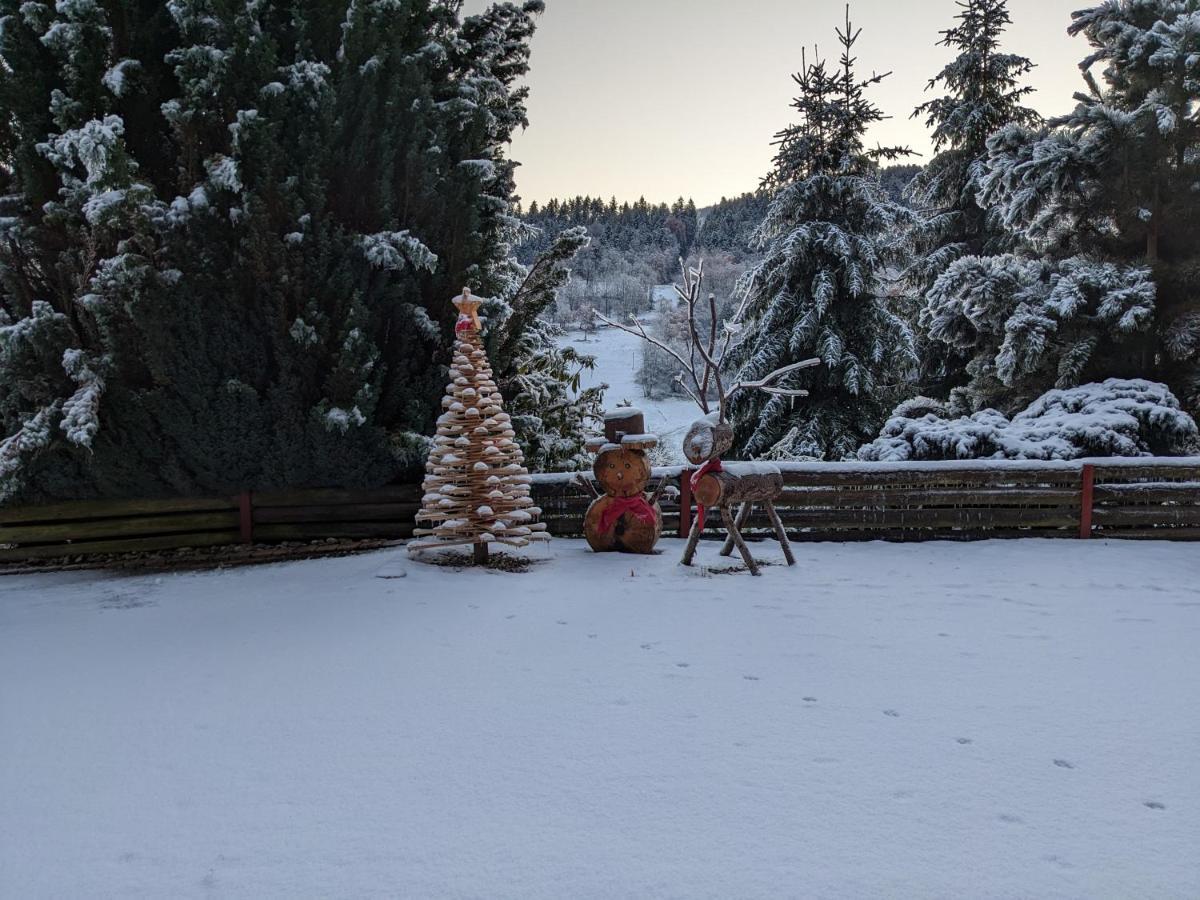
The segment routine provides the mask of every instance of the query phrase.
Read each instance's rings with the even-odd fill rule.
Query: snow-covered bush
[[[930,288],[920,322],[935,347],[943,344],[965,356],[971,381],[953,394],[955,412],[971,412],[991,407],[1009,411],[1020,408],[1049,387],[1070,387],[1088,380],[1087,376],[1112,372],[1135,374],[1140,367],[1141,340],[1150,327],[1155,313],[1156,287],[1147,268],[1123,266],[1078,257],[1054,262],[1009,254],[987,257],[967,256],[952,263]]]
[[[876,461],[941,460],[988,458],[1041,460],[1112,456],[1176,455],[1194,452],[1198,433],[1197,424],[1164,385],[1139,379],[1127,380],[1111,379],[1067,389],[1051,390],[1010,419],[994,409],[985,409],[966,417],[947,419],[931,413],[916,417],[901,414],[910,408],[905,403],[885,425],[878,439],[858,450],[858,459]]]

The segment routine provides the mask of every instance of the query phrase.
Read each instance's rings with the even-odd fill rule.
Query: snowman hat
[[[658,435],[645,432],[645,416],[641,410],[631,406],[625,406],[604,413],[604,435],[599,435],[589,439],[585,446],[589,452],[598,453],[611,449],[649,450],[657,446],[659,440]]]

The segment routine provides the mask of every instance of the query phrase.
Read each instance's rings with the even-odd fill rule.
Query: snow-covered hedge
[[[1198,426],[1165,385],[1140,379],[1110,379],[1073,388],[1049,391],[1010,419],[994,409],[986,409],[967,417],[947,419],[931,413],[915,417],[905,416],[903,406],[885,425],[878,439],[858,450],[860,460],[881,461],[971,459],[1022,459],[1043,460],[1114,456],[1176,455],[1196,450]]]

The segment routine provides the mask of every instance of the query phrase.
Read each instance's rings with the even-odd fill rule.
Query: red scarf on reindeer
[[[611,499],[611,503],[604,509],[599,521],[599,528],[602,533],[609,532],[624,513],[629,512],[646,524],[653,524],[656,519],[655,512],[643,495],[639,494],[632,497],[616,497]]]
[[[723,471],[721,461],[717,459],[711,459],[690,476],[690,485],[693,496],[698,485],[705,475]],[[705,507],[697,501],[696,505],[697,509],[696,522],[701,533],[705,526]]]

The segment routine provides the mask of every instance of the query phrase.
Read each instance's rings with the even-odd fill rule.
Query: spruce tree
[[[560,233],[550,247],[527,268],[513,262],[511,285],[498,296],[483,302],[489,325],[486,342],[489,356],[499,360],[494,373],[500,390],[507,398],[513,426],[528,463],[536,471],[569,471],[590,465],[591,459],[584,446],[596,423],[602,422],[603,385],[580,390],[581,374],[595,368],[595,358],[558,343],[559,332],[544,316],[570,277],[569,263],[588,243],[587,229],[579,226]]]
[[[823,366],[791,374],[782,386],[811,392],[804,400],[745,391],[732,405],[732,416],[738,447],[752,456],[843,458],[876,433],[890,404],[889,387],[901,367],[913,360],[912,332],[885,297],[884,270],[897,260],[897,238],[908,212],[886,198],[878,178],[878,162],[908,154],[906,148],[865,148],[866,128],[885,117],[865,93],[885,76],[858,77],[852,49],[859,34],[850,24],[848,11],[846,26],[836,32],[843,51],[838,66],[831,70],[819,58],[793,77],[801,90],[793,104],[801,120],[778,134],[774,170],[765,182],[774,194],[757,236],[767,256],[745,279],[747,321],[732,356],[739,369],[737,380],[754,381],[787,364],[818,356]]]
[[[971,382],[954,396],[956,412],[971,412],[991,405],[1011,413],[1044,391],[1110,378],[1143,378],[1164,382],[1194,414],[1200,407],[1200,307],[1194,290],[1200,267],[1200,65],[1200,5],[1194,0],[1141,0],[1135,3],[1109,3],[1074,12],[1070,33],[1084,35],[1094,51],[1081,63],[1087,90],[1076,95],[1076,109],[1035,129],[1015,122],[989,137],[986,167],[978,178],[978,202],[994,211],[1017,245],[1014,253],[988,258],[964,257],[950,266],[930,291],[927,309],[931,334],[971,355]]]
[[[296,485],[372,485],[419,465],[436,412],[452,327],[442,299],[467,282],[492,295],[506,284],[513,167],[503,151],[512,132],[526,123],[521,77],[539,1],[500,4],[460,21],[456,4],[425,0],[272,0],[224,5],[198,0],[27,2],[0,0],[4,25],[0,39],[0,190],[0,481],[0,497],[219,492]]]
[[[977,203],[978,180],[987,151],[986,140],[996,130],[1011,123],[1030,127],[1040,122],[1040,116],[1022,102],[1033,89],[1020,81],[1033,69],[1033,62],[1022,56],[1001,52],[1000,39],[1010,20],[1007,0],[959,0],[955,25],[943,32],[939,44],[957,51],[956,57],[928,82],[927,90],[942,89],[945,93],[918,106],[912,117],[923,117],[930,130],[935,155],[907,186],[907,196],[921,214],[909,233],[913,244],[913,262],[906,272],[919,309],[937,277],[960,257],[1003,252],[1009,242],[1004,228]],[[920,388],[923,392],[945,397],[949,389],[965,381],[965,358],[940,344],[921,342]]]

